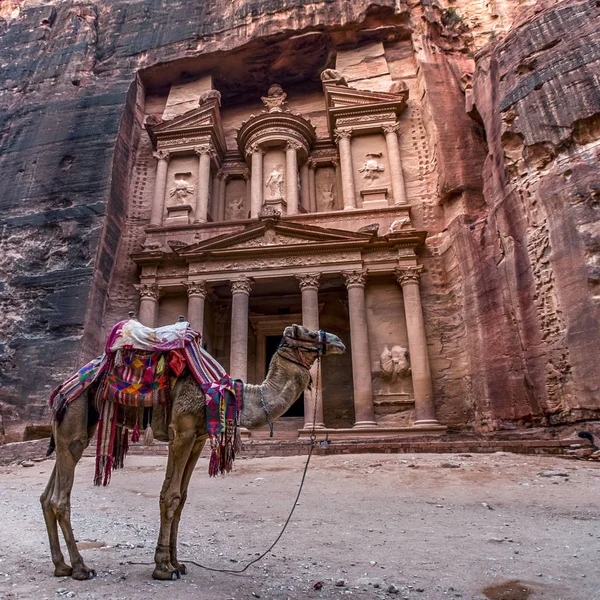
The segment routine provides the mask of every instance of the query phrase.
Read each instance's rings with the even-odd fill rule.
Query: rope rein
[[[247,563],[242,569],[231,569],[211,567],[200,563],[190,559],[183,558],[182,562],[194,565],[205,570],[216,572],[240,574],[245,572],[249,567],[262,560],[275,547],[282,537],[288,526],[294,513],[302,492],[308,468],[312,454],[316,444],[316,424],[320,369],[320,362],[321,356],[325,354],[326,343],[325,339],[326,333],[319,329],[319,342],[307,342],[321,345],[313,349],[312,347],[294,346],[284,343],[285,336],[280,344],[279,348],[286,347],[302,349],[309,351],[314,351],[318,352],[316,360],[317,368],[316,382],[314,394],[312,427],[309,450],[296,497],[288,516],[278,535],[272,544],[261,554],[256,558]],[[259,387],[262,407],[266,414],[270,432],[270,437],[273,437],[273,425],[264,398],[262,383]],[[126,561],[131,565],[153,565],[153,562],[144,562]],[[311,367],[300,363],[295,363],[308,369]],[[283,357],[292,362],[296,362],[289,358]],[[296,340],[296,338],[290,338],[289,339]]]

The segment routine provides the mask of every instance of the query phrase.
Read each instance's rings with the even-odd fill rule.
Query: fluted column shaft
[[[210,177],[210,152],[211,150],[209,144],[195,149],[195,151],[199,157],[198,168],[198,186],[195,213],[195,222],[206,222],[207,220],[211,178]]]
[[[150,225],[161,226],[162,222],[166,190],[168,169],[169,155],[169,151],[156,151],[153,155],[157,160],[156,178],[153,202],[151,212]]]
[[[310,274],[296,276],[300,284],[302,299],[302,312],[303,326],[314,331],[319,330],[319,316],[318,293],[320,273],[312,273]],[[315,427],[320,428],[324,428],[323,414],[322,391],[322,380],[320,368],[320,363],[314,363],[311,368],[312,390],[306,390],[304,394],[304,429],[312,428],[313,424],[313,419],[315,419]],[[317,404],[315,414],[315,401]]]
[[[248,342],[248,321],[249,295],[251,287],[251,280],[247,278],[242,278],[230,282],[232,293],[231,341],[230,358],[230,375],[234,378],[241,379],[247,382]]]
[[[342,191],[344,210],[351,210],[356,208],[355,188],[354,183],[353,167],[351,151],[351,130],[336,130],[336,140],[338,144],[340,159],[342,186]]]
[[[351,341],[355,415],[355,428],[376,426],[374,412],[368,329],[366,315],[365,294],[366,272],[362,271],[343,272],[348,290],[348,301]]]
[[[403,173],[398,140],[398,124],[384,126],[383,129],[385,135],[387,148],[394,205],[401,205],[407,203],[404,177]]]
[[[254,147],[252,151],[251,168],[251,218],[257,218],[262,208],[263,200],[263,156],[264,152],[258,147]]]
[[[205,281],[195,281],[193,282],[184,282],[187,288],[188,302],[187,319],[193,329],[203,334],[205,300],[208,291],[207,286]]]
[[[422,266],[409,268],[396,268],[396,278],[402,289],[406,319],[411,371],[415,403],[415,426],[439,425],[436,416],[430,367],[424,321],[419,288],[419,282]]]
[[[140,284],[138,287],[140,297],[139,318],[140,323],[148,327],[156,328],[158,313],[159,289],[157,283],[152,283],[150,284]]]
[[[301,203],[302,208],[307,211],[310,211],[310,205],[309,182],[309,171],[308,164],[305,162],[300,168],[300,181]]]
[[[225,221],[226,199],[227,175],[221,171],[220,174],[220,180],[218,202],[217,216],[217,220],[221,221]]]
[[[287,215],[294,215],[298,213],[298,173],[297,150],[299,149],[299,145],[289,141],[286,147],[286,174],[285,178],[286,188]]]

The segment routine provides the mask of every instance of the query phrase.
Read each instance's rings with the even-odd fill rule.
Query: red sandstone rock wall
[[[260,53],[275,41],[312,31],[328,31],[333,45],[356,44],[368,39],[386,40],[386,55],[394,79],[405,77],[411,60],[411,98],[419,98],[415,143],[421,150],[418,172],[430,194],[414,207],[414,221],[431,231],[422,260],[427,268],[422,287],[439,415],[441,422],[484,430],[532,421],[550,422],[588,417],[600,408],[598,364],[598,177],[598,19],[594,1],[538,5],[519,17],[523,4],[506,0],[483,4],[460,0],[447,5],[431,0],[409,6],[392,0],[365,2],[283,0],[192,3],[183,1],[57,2],[51,5],[15,0],[0,4],[0,51],[3,73],[0,82],[0,306],[4,315],[0,323],[0,408],[6,424],[43,419],[49,389],[100,346],[108,301],[112,311],[129,309],[132,297],[125,258],[138,236],[124,236],[124,231],[140,231],[145,221],[144,208],[136,207],[132,188],[147,175],[133,163],[142,135],[144,93],[135,77],[138,70],[155,66],[166,71],[203,53],[232,50],[248,45]]]

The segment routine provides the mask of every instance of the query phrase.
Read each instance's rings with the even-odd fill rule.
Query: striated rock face
[[[144,143],[143,118],[156,109],[146,103],[145,87],[159,90],[196,68],[199,58],[213,55],[225,65],[223,99],[250,94],[245,78],[251,73],[256,89],[263,89],[275,75],[299,86],[312,70],[333,66],[336,48],[382,42],[391,80],[406,82],[411,89],[404,164],[415,227],[428,230],[422,292],[439,421],[449,425],[486,430],[530,422],[551,423],[593,417],[600,408],[598,297],[600,282],[598,262],[598,162],[600,122],[598,17],[595,2],[546,3],[525,8],[522,2],[502,0],[487,4],[458,0],[449,4],[428,0],[412,5],[392,0],[373,2],[285,0],[196,3],[164,0],[42,3],[12,0],[0,4],[0,194],[0,412],[6,429],[44,420],[48,394],[77,364],[99,352],[106,327],[133,307],[136,268],[126,257],[140,248],[150,212],[135,193],[154,175],[134,158]]]

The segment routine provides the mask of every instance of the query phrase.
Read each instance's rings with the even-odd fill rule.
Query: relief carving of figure
[[[234,199],[229,205],[228,210],[228,218],[232,220],[245,218],[245,202],[243,197],[239,197]]]
[[[282,166],[277,164],[269,176],[265,184],[268,189],[270,194],[269,199],[279,199],[283,197],[283,190],[284,176],[281,170]]]
[[[407,348],[397,345],[392,346],[391,351],[386,344],[380,358],[381,376],[386,380],[392,383],[410,374],[410,367],[408,359],[408,353]]]
[[[384,167],[382,164],[378,163],[376,159],[382,157],[382,153],[380,152],[378,153],[369,153],[365,155],[367,159],[363,166],[359,170],[360,173],[363,173],[363,178],[372,180],[379,177],[378,173],[384,171]]]
[[[333,184],[328,185],[323,185],[319,186],[319,192],[320,196],[319,199],[320,207],[324,210],[333,210],[334,206]]]
[[[184,179],[180,178],[175,178],[173,187],[169,191],[169,196],[174,199],[174,204],[181,205],[188,204],[190,200],[194,193],[194,186],[189,183]]]

